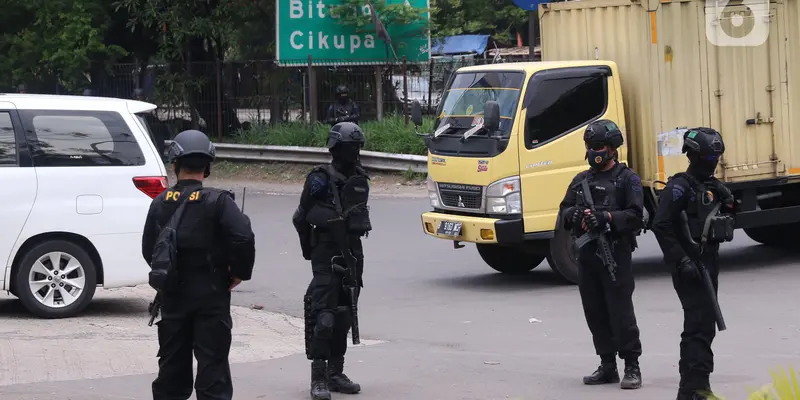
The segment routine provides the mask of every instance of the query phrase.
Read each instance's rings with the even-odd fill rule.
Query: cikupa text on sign
[[[375,37],[371,34],[360,35],[356,34],[345,35],[341,34],[332,35],[321,31],[313,31],[305,32],[295,29],[290,36],[290,45],[297,50],[310,49],[329,49],[333,48],[343,50],[348,48],[351,55],[360,47],[371,49],[375,47]],[[340,17],[331,12],[336,5],[327,4],[322,0],[290,0],[290,19],[307,19],[312,20],[330,18],[337,19]],[[360,11],[363,15],[370,16],[370,10],[368,6],[363,6]]]

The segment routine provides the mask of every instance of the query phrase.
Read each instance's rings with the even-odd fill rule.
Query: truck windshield
[[[444,134],[457,135],[462,135],[465,131],[482,122],[485,102],[495,101],[499,104],[501,117],[499,129],[495,136],[506,137],[510,134],[524,79],[524,72],[492,71],[485,72],[467,72],[457,73],[450,86],[445,93],[440,113],[435,125],[434,129],[449,123],[452,128]]]

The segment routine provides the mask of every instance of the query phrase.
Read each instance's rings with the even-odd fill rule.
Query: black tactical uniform
[[[635,285],[631,267],[632,252],[636,247],[635,237],[643,226],[643,193],[640,179],[636,173],[617,161],[616,149],[623,144],[623,137],[616,124],[608,120],[600,120],[590,123],[584,135],[589,163],[591,168],[578,174],[572,181],[560,206],[560,216],[566,229],[574,231],[576,237],[591,233],[601,233],[605,235],[617,267],[612,276],[602,258],[602,251],[597,240],[585,244],[577,253],[579,264],[579,288],[586,320],[593,337],[596,352],[601,358],[601,366],[591,375],[583,378],[584,384],[591,385],[620,382],[616,364],[616,353],[625,361],[624,376],[620,385],[624,389],[635,389],[641,387],[641,376],[638,359],[642,351],[632,298]],[[597,211],[592,213],[584,201],[581,182],[586,179]]]
[[[249,218],[238,209],[230,192],[212,188],[204,188],[201,181],[185,179],[158,195],[152,202],[143,231],[142,254],[149,264],[153,262],[153,252],[160,233],[181,203],[186,202],[184,213],[177,230],[177,269],[165,273],[169,285],[164,286],[152,283],[159,270],[151,271],[151,284],[162,296],[161,319],[158,323],[159,351],[159,373],[152,385],[153,400],[185,400],[191,398],[193,382],[193,351],[199,365],[195,385],[197,400],[230,400],[234,394],[228,359],[231,342],[232,320],[230,310],[231,293],[229,288],[234,280],[250,280],[255,258],[254,236]],[[189,162],[188,158],[206,157],[208,163],[214,160],[214,147],[204,133],[190,129],[177,135],[169,148],[169,160],[174,163],[177,175],[183,163]],[[206,165],[205,177],[210,174],[210,163]]]
[[[304,296],[306,336],[306,352],[308,359],[312,361],[311,388],[310,392],[313,399],[330,399],[330,391],[352,394],[360,392],[360,385],[354,383],[343,373],[344,357],[347,347],[347,337],[352,321],[349,309],[349,298],[343,288],[343,279],[348,279],[346,274],[333,270],[332,258],[343,253],[327,221],[337,217],[337,207],[343,211],[351,255],[356,259],[357,284],[360,289],[363,270],[363,250],[360,238],[371,230],[367,204],[369,192],[368,177],[365,172],[358,164],[359,152],[365,142],[363,132],[356,124],[345,122],[334,125],[329,133],[328,147],[333,157],[332,164],[314,168],[307,177],[298,207],[293,216],[293,223],[297,229],[304,258],[311,261],[313,277]],[[335,204],[338,199],[340,207]]]
[[[357,125],[359,122],[361,112],[359,106],[356,102],[349,98],[348,89],[345,85],[341,85],[336,88],[336,95],[337,99],[335,104],[330,105],[327,111],[326,122],[327,123],[333,126],[342,122],[351,122]]]
[[[703,399],[703,392],[710,392],[710,375],[713,370],[713,355],[711,344],[716,334],[714,309],[700,273],[694,260],[698,260],[707,268],[716,293],[718,286],[718,268],[717,263],[719,243],[732,239],[733,225],[732,218],[724,216],[716,221],[728,228],[720,229],[719,223],[709,223],[710,233],[706,231],[706,244],[699,249],[689,241],[686,234],[686,225],[680,214],[685,211],[691,238],[696,243],[701,244],[706,221],[709,216],[719,216],[719,210],[732,211],[733,199],[729,190],[713,176],[720,156],[724,153],[724,144],[720,133],[710,128],[693,128],[684,134],[683,152],[687,153],[690,165],[686,172],[672,176],[659,196],[659,202],[652,228],[664,255],[665,262],[675,267],[672,272],[673,285],[684,309],[684,328],[681,336],[679,369],[680,379],[678,399]]]

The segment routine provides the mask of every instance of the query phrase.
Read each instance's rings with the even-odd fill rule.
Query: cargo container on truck
[[[642,177],[647,215],[653,215],[660,184],[687,167],[687,158],[680,152],[685,129],[704,125],[721,131],[727,146],[716,173],[737,198],[736,226],[757,242],[772,245],[792,245],[800,223],[800,119],[800,89],[790,83],[800,78],[800,2],[766,2],[756,10],[730,2],[725,9],[694,0],[669,1],[589,0],[541,4],[539,9],[543,62],[498,64],[460,68],[446,87],[432,133],[424,135],[428,151],[428,191],[433,210],[420,216],[426,234],[450,241],[458,248],[471,241],[486,264],[503,273],[525,273],[547,259],[552,269],[568,282],[577,282],[577,266],[570,233],[559,228],[558,206],[573,175],[586,168],[582,135],[589,122],[605,118],[617,122],[626,138],[619,157]]]

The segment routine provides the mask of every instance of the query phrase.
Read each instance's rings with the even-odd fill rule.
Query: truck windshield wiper
[[[449,123],[445,124],[446,125],[441,126],[434,132],[433,136],[436,137],[440,136],[440,135],[445,133],[451,129],[452,129],[456,128],[454,127]]]

